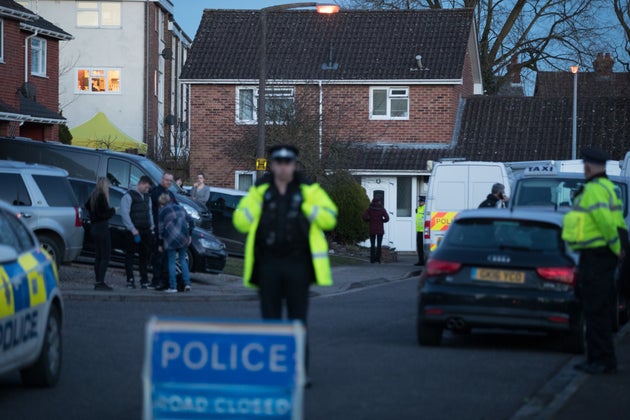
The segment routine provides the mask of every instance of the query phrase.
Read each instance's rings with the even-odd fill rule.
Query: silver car
[[[41,245],[53,258],[57,264],[73,261],[81,252],[84,234],[81,210],[68,180],[66,171],[55,167],[11,161],[0,161],[0,199],[13,206],[19,211],[19,216],[36,235]]]

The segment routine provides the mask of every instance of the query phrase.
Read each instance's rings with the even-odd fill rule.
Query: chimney
[[[593,62],[593,65],[595,73],[600,76],[611,76],[613,72],[614,61],[611,57],[610,53],[603,54],[602,52],[598,53],[596,58]]]
[[[519,85],[522,83],[521,78],[521,72],[519,67],[519,63],[518,56],[514,55],[511,60],[510,64],[508,64],[507,69],[509,76],[510,83],[514,85]]]

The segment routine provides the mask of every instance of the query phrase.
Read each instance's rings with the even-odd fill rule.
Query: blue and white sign
[[[144,396],[143,419],[148,420],[175,419],[301,419],[304,380],[305,329],[299,321],[289,322],[224,322],[199,320],[169,319],[152,317],[146,326],[146,350],[143,376]]]

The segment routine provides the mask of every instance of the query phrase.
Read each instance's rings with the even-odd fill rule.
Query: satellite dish
[[[177,123],[177,119],[175,115],[171,114],[170,114],[165,117],[164,122],[167,125],[171,126],[176,124]]]
[[[33,84],[29,82],[24,82],[20,88],[20,93],[26,98],[35,100],[34,99],[36,96],[36,86]]]
[[[172,60],[173,58],[173,52],[171,48],[167,47],[163,49],[160,55],[166,60]]]

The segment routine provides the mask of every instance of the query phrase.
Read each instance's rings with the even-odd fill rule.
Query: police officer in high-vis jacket
[[[263,319],[282,319],[285,301],[289,320],[301,320],[306,326],[309,289],[311,283],[323,286],[332,285],[332,279],[328,253],[328,246],[324,231],[333,230],[337,221],[337,208],[328,195],[318,184],[310,182],[296,171],[297,149],[290,145],[272,147],[269,152],[271,172],[258,181],[240,202],[233,216],[233,223],[237,230],[248,234],[245,247],[244,282],[247,287],[258,287]]]
[[[419,266],[424,266],[424,257],[423,242],[424,228],[425,206],[425,196],[419,196],[418,205],[416,212],[416,246],[417,248],[418,262],[414,265]]]
[[[611,314],[615,311],[615,290],[614,277],[616,268],[624,254],[628,241],[626,225],[622,213],[622,203],[616,194],[613,183],[605,176],[607,154],[599,149],[588,149],[583,152],[584,168],[586,182],[582,190],[577,193],[574,199],[572,210],[565,216],[562,236],[572,249],[580,252],[577,289],[583,305],[586,326],[587,360],[575,366],[576,369],[592,374],[603,373],[616,373],[617,363],[613,343]]]

